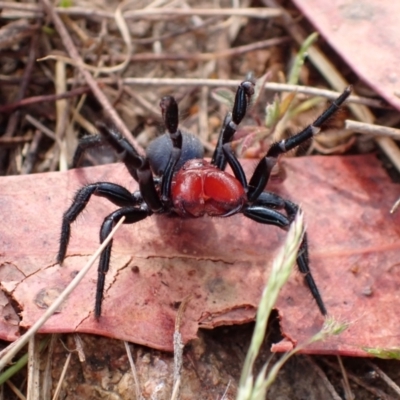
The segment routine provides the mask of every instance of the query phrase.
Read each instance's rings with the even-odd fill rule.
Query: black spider
[[[350,94],[351,87],[347,88],[314,122],[299,133],[288,139],[272,144],[266,155],[260,160],[248,183],[240,163],[231,148],[230,144],[239,124],[245,116],[250,99],[254,92],[254,83],[248,80],[241,83],[238,87],[232,112],[226,115],[211,162],[203,160],[203,147],[196,137],[181,131],[178,127],[178,107],[174,97],[168,96],[161,100],[160,105],[167,133],[154,140],[149,146],[145,157],[139,155],[129,142],[114,129],[101,123],[97,124],[101,135],[85,137],[78,147],[75,160],[81,155],[84,149],[104,143],[111,145],[119,155],[129,172],[139,185],[139,190],[132,193],[122,186],[107,182],[99,182],[86,185],[77,192],[71,206],[63,215],[60,244],[57,261],[63,263],[70,237],[70,225],[82,211],[93,194],[104,197],[119,207],[104,220],[100,232],[100,241],[103,242],[119,219],[124,215],[126,224],[134,223],[146,218],[153,214],[165,214],[178,216],[184,218],[196,218],[205,215],[224,217],[239,213],[259,223],[275,225],[287,231],[299,208],[296,204],[264,189],[279,156],[313,137],[320,131],[322,125],[335,113]],[[297,264],[322,314],[326,316],[327,312],[309,268],[307,238],[305,234],[297,258]],[[100,317],[106,273],[109,268],[112,241],[101,254],[99,265],[95,307],[96,320]],[[233,176],[225,172],[227,162],[235,175]],[[283,214],[277,210],[285,210]]]

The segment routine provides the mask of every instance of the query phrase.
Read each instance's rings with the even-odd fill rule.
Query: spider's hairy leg
[[[144,157],[140,155],[133,146],[129,143],[127,139],[123,137],[119,131],[113,126],[100,121],[95,124],[99,132],[103,142],[108,143],[115,151],[125,165],[127,169],[133,178],[138,182],[137,171],[140,167],[141,168],[144,162]]]
[[[75,153],[73,157],[72,166],[73,168],[77,168],[81,159],[83,155],[88,149],[98,147],[104,144],[104,139],[100,136],[102,135],[87,135],[79,140],[78,145],[75,151]]]
[[[155,184],[147,158],[140,155],[138,153],[130,143],[113,127],[98,121],[96,125],[101,135],[115,150],[131,175],[139,184],[140,191],[144,200],[151,210],[154,212],[160,211],[163,207],[156,190]]]
[[[57,257],[57,262],[61,264],[65,258],[66,253],[71,233],[71,223],[73,223],[86,206],[91,196],[94,195],[107,198],[111,202],[116,205],[121,207],[132,206],[138,203],[140,201],[124,187],[112,183],[104,182],[98,182],[92,184],[86,185],[77,192],[70,207],[63,215],[59,249]]]
[[[304,232],[302,241],[300,245],[297,259],[297,263],[299,270],[303,275],[305,281],[309,288],[312,295],[316,301],[322,315],[327,315],[327,311],[320,294],[316,284],[311,273],[309,264],[308,247],[307,234],[308,233]],[[288,200],[284,200],[284,207],[288,216],[289,220],[292,222],[299,210],[299,206],[296,204]]]
[[[277,157],[281,154],[291,150],[308,140],[320,132],[323,124],[335,113],[340,109],[340,107],[351,94],[352,87],[348,86],[338,98],[332,102],[330,106],[310,125],[303,130],[297,134],[289,138],[276,143],[272,145],[268,152],[267,156],[273,157]]]
[[[161,187],[161,198],[164,202],[168,202],[171,197],[171,187],[173,174],[177,163],[181,155],[182,149],[182,144],[183,140],[181,131],[178,129],[179,117],[178,106],[174,97],[170,96],[164,96],[160,102],[160,106],[165,126],[173,145],[169,159],[163,175]]]
[[[115,225],[123,216],[125,217],[124,224],[131,224],[142,220],[151,215],[151,211],[146,207],[136,208],[138,207],[124,207],[110,214],[103,222],[100,232],[100,244],[104,241],[110,233]],[[101,308],[103,297],[105,282],[105,276],[109,269],[110,259],[113,239],[111,240],[101,254],[98,270],[98,278],[96,291],[95,310],[95,318],[99,319],[101,312]]]
[[[232,112],[227,114],[224,120],[222,128],[220,132],[216,148],[212,158],[211,163],[221,170],[226,168],[227,161],[223,147],[227,143],[231,142],[238,127],[245,115],[251,99],[254,93],[254,82],[250,80],[246,80],[239,85],[235,96],[235,100]]]
[[[248,187],[247,180],[246,176],[242,167],[232,148],[230,143],[227,143],[222,146],[223,153],[227,162],[231,168],[233,172],[235,177],[241,184],[245,191],[247,191]]]
[[[263,192],[253,204],[246,207],[242,210],[243,214],[249,218],[259,223],[270,225],[275,225],[287,231],[299,209],[297,205],[289,201],[284,199],[277,195],[269,192]],[[327,315],[327,311],[310,270],[308,254],[308,246],[306,233],[304,233],[302,242],[300,245],[297,257],[297,263],[299,271],[301,272],[310,291],[315,300],[322,315]],[[275,209],[286,209],[287,217],[280,213]]]
[[[343,92],[313,123],[297,134],[287,139],[282,140],[271,145],[265,157],[262,158],[256,168],[249,182],[248,197],[249,201],[251,202],[255,201],[262,192],[267,184],[272,170],[276,163],[279,156],[280,155],[291,150],[310,139],[321,131],[322,126],[332,115],[338,111],[340,107],[351,94],[351,86],[348,86]]]

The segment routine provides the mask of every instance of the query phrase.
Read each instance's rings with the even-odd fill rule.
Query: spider
[[[78,190],[69,209],[63,214],[60,243],[57,260],[61,264],[65,258],[70,236],[70,226],[86,206],[92,195],[104,197],[120,208],[106,217],[100,229],[100,242],[103,242],[119,219],[124,216],[126,225],[135,223],[154,214],[164,214],[186,218],[197,218],[207,215],[215,217],[227,217],[240,213],[256,222],[263,224],[274,225],[284,230],[288,229],[299,209],[298,205],[271,192],[265,191],[271,172],[280,155],[300,145],[320,132],[322,126],[339,108],[351,93],[351,87],[346,88],[340,96],[310,125],[297,134],[289,138],[272,144],[266,154],[258,163],[249,181],[230,145],[238,126],[244,117],[254,91],[254,83],[250,80],[245,80],[238,86],[232,111],[226,115],[211,162],[203,160],[203,147],[198,138],[178,128],[178,104],[172,96],[161,98],[160,107],[167,132],[150,143],[145,156],[140,155],[124,137],[113,127],[101,122],[97,124],[99,135],[88,136],[80,142],[74,159],[75,163],[85,149],[105,143],[111,146],[117,153],[131,175],[139,183],[139,190],[132,193],[122,186],[108,182],[100,182],[89,184]],[[297,257],[297,264],[322,315],[326,315],[327,311],[309,267],[307,237],[305,233]],[[100,318],[106,274],[109,268],[112,245],[112,240],[101,254],[98,269],[98,276],[94,311],[96,320]],[[234,175],[224,172],[228,163]]]

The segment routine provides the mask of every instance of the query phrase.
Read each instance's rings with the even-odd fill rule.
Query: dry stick
[[[128,356],[128,358],[132,373],[135,384],[135,389],[136,399],[138,400],[142,399],[141,393],[139,380],[136,367],[135,364],[130,347],[129,346],[129,342],[125,341],[124,340],[124,344],[126,352]]]
[[[129,60],[131,62],[166,61],[179,61],[183,60],[194,61],[207,61],[237,56],[246,53],[286,43],[289,41],[289,37],[277,38],[269,39],[249,44],[211,53],[176,53],[178,54],[167,53],[163,54],[147,53],[132,55]],[[77,62],[71,58],[60,55],[49,55],[40,59],[40,61],[51,60],[57,60],[62,61],[71,65],[77,66]],[[115,68],[120,69],[120,65],[115,67],[98,67],[87,64],[84,64],[84,68],[91,72],[104,73],[112,72]],[[103,56],[101,60],[108,60],[110,56]],[[120,57],[117,56],[112,59],[119,61]]]
[[[337,69],[315,45],[312,45],[308,50],[308,58],[321,73],[328,82],[335,88],[340,91],[347,87],[348,83],[343,77]],[[282,13],[282,18],[288,31],[300,46],[304,41],[306,37],[303,29],[299,25],[295,23],[292,17],[282,8],[278,4],[275,0],[263,0],[264,4],[271,7],[279,7]],[[375,140],[391,161],[396,168],[400,171],[400,150],[391,138],[385,137],[376,137]],[[372,124],[374,121],[374,116],[368,108],[362,105],[349,104],[349,107],[353,113],[360,121]]]
[[[191,299],[191,294],[190,296],[185,297],[179,307],[176,318],[175,323],[175,328],[173,337],[174,353],[174,377],[173,375],[174,382],[172,395],[170,400],[175,400],[178,398],[180,386],[181,378],[181,373],[183,362],[183,353],[184,345],[180,331],[183,316],[188,303]]]
[[[27,106],[32,104],[46,102],[53,102],[57,100],[69,98],[88,93],[91,89],[87,86],[83,87],[80,87],[64,93],[49,95],[45,95],[29,97],[16,102],[4,105],[0,105],[0,113],[9,113],[19,108]]]
[[[126,12],[125,18],[139,18],[155,16],[221,16],[230,17],[234,16],[241,17],[246,17],[262,19],[266,19],[279,17],[283,14],[279,9],[263,8],[192,8],[188,9],[166,8],[161,8],[159,9],[153,9],[131,10]]]
[[[60,143],[54,132],[48,128],[35,118],[29,114],[26,114],[25,119],[33,125],[34,127],[38,129],[54,141],[57,142],[58,145],[60,145]]]
[[[198,86],[219,87],[223,86],[230,87],[236,87],[242,82],[238,80],[200,79],[190,78],[149,78],[123,78],[121,83],[128,85],[163,86]],[[308,95],[319,96],[333,100],[334,100],[342,93],[334,91],[307,86],[294,85],[269,82],[265,84],[264,89],[276,92],[295,92]],[[351,95],[346,101],[350,103],[355,103],[368,105],[373,107],[382,108],[383,104],[382,101],[354,95]],[[115,83],[115,79],[109,78],[103,78],[98,81],[105,84]],[[75,82],[72,80],[67,82],[69,83]]]
[[[63,367],[55,392],[52,398],[52,400],[57,400],[61,391],[62,385],[64,379],[70,362],[72,355],[72,353],[69,353]]]
[[[390,210],[390,214],[394,214],[392,213],[396,212],[397,209],[400,205],[400,198],[398,198]]]
[[[171,54],[170,53],[162,54],[145,53],[133,55],[130,61],[165,61],[163,60],[174,61],[186,60],[193,61],[208,61],[223,58],[233,57],[236,56],[253,51],[258,51],[258,50],[287,43],[290,40],[287,36],[283,37],[268,39],[245,45],[234,47],[211,53],[197,53],[187,54],[183,53]]]
[[[229,380],[225,390],[221,398],[221,400],[228,400],[227,396],[229,388],[231,384],[231,380]]]
[[[0,137],[0,147],[3,146],[13,146],[23,144],[29,142],[33,139],[33,135],[32,134],[28,134],[24,136],[8,137]]]
[[[77,352],[79,360],[82,363],[86,361],[86,357],[84,352],[82,340],[79,334],[73,334],[75,345],[76,346],[75,351]]]
[[[10,76],[2,74],[0,74],[0,82],[3,83],[11,84],[15,84],[19,85],[23,80],[24,79],[20,76]],[[46,76],[37,76],[34,81],[31,82],[31,86],[39,87],[48,84],[51,80]]]
[[[10,379],[5,382],[10,388],[17,397],[22,400],[26,400],[26,398],[18,388],[14,385]]]
[[[67,100],[63,99],[55,101],[55,135],[58,139],[59,147],[55,149],[60,151],[54,151],[53,155],[52,166],[55,170],[58,164],[58,170],[62,172],[68,170],[67,149],[67,144],[65,139],[68,127],[67,122],[69,118],[69,109]],[[58,95],[65,92],[67,88],[66,79],[66,64],[58,60],[55,65],[55,90]]]
[[[52,377],[52,365],[54,357],[54,351],[56,343],[59,337],[59,334],[51,334],[50,339],[47,350],[46,361],[45,365],[44,370],[41,376],[42,377],[41,386],[41,399],[51,399]]]
[[[376,136],[388,136],[394,139],[400,140],[400,129],[393,128],[384,126],[371,124],[350,120],[345,120],[345,129],[351,131],[355,131],[360,133],[373,135]]]
[[[46,311],[35,323],[31,328],[17,340],[0,352],[0,369],[1,371],[26,344],[31,336],[35,334],[40,328],[62,304],[69,295],[76,287],[87,273],[101,253],[111,240],[114,235],[126,218],[122,217],[115,226],[107,237],[80,272],[75,277],[54,302],[50,306]]]
[[[140,152],[142,152],[141,146],[137,142],[132,136],[130,132],[127,128],[124,123],[107,98],[101,90],[92,75],[83,67],[84,63],[77,50],[70,36],[61,19],[51,4],[49,0],[41,0],[47,12],[51,18],[70,57],[77,62],[77,67],[91,89],[98,102],[100,103],[120,133]]]
[[[34,335],[32,335],[29,340],[28,353],[28,366],[27,389],[27,400],[35,400],[40,398],[39,370],[40,358],[39,346],[39,342],[38,338]]]
[[[355,397],[351,390],[351,386],[350,386],[347,372],[344,366],[341,358],[340,355],[337,355],[337,358],[338,362],[343,378],[343,383],[346,400],[353,400]]]
[[[283,14],[278,8],[218,8],[212,9],[208,8],[198,9],[194,8],[190,9],[162,8],[150,8],[152,9],[131,10],[125,12],[124,19],[139,19],[144,17],[187,16],[191,16],[195,15],[202,16],[236,16],[262,19],[279,17]],[[110,12],[100,10],[77,7],[56,7],[53,11],[61,15],[94,17],[114,19],[115,14]],[[4,8],[34,13],[40,16],[44,13],[42,7],[32,4],[0,1],[0,10]],[[47,9],[48,3],[45,6]]]

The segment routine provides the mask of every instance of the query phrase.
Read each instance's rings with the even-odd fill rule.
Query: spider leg
[[[137,182],[138,180],[137,171],[143,164],[144,157],[140,156],[128,140],[123,137],[114,126],[110,126],[100,121],[95,124],[100,134],[94,135],[89,135],[82,138],[79,142],[73,158],[72,166],[76,168],[83,154],[87,149],[100,146],[106,144],[110,145],[116,152],[122,160],[130,173]]]
[[[178,126],[179,118],[177,101],[171,96],[166,96],[161,99],[160,104],[164,123],[173,145],[169,160],[164,172],[161,185],[161,198],[164,203],[168,202],[171,197],[171,187],[174,170],[177,163],[180,157],[182,149],[182,134]]]
[[[148,159],[138,154],[134,148],[116,129],[99,121],[96,125],[105,141],[111,145],[114,148],[131,175],[139,184],[140,192],[145,202],[153,212],[159,212],[163,207],[158,195],[152,173],[151,172]]]
[[[73,168],[77,168],[82,157],[86,150],[91,148],[98,147],[104,144],[105,142],[101,135],[88,135],[79,140],[79,141],[73,157],[72,166]]]
[[[236,178],[241,184],[246,191],[248,187],[247,180],[247,179],[243,169],[230,144],[231,143],[227,143],[222,146],[223,153],[227,162],[231,168]]]
[[[137,198],[122,186],[106,182],[99,182],[87,185],[86,185],[77,192],[69,209],[64,214],[62,220],[62,224],[60,240],[60,245],[57,257],[57,262],[62,263],[65,258],[67,247],[70,239],[71,229],[71,225],[86,206],[91,196],[94,195],[107,198],[111,202],[116,205],[121,207],[132,206],[140,203],[140,199]]]
[[[130,144],[128,140],[122,136],[118,130],[113,126],[100,121],[96,122],[96,126],[99,131],[102,142],[110,145],[115,151],[121,160],[125,165],[132,177],[138,182],[137,170],[143,166],[144,161],[144,157],[139,154],[134,147]]]
[[[254,82],[247,80],[241,83],[238,88],[236,93],[234,105],[231,113],[228,113],[225,118],[218,140],[217,145],[212,158],[211,163],[221,170],[225,170],[227,162],[225,153],[223,147],[225,144],[231,142],[240,122],[242,121],[246,113],[251,97],[254,93]]]
[[[277,161],[279,155],[293,149],[311,138],[320,132],[322,126],[334,113],[338,111],[340,107],[349,96],[351,93],[351,86],[348,86],[343,92],[313,123],[297,134],[287,139],[282,140],[273,144],[269,149],[265,157],[262,158],[256,168],[249,182],[248,195],[248,200],[253,203],[263,191],[269,179],[271,172]]]
[[[287,231],[299,209],[297,205],[275,194],[267,192],[263,192],[261,196],[256,200],[255,204],[245,207],[242,211],[243,214],[254,221],[264,224],[275,225]],[[308,249],[308,245],[306,233],[304,233],[297,257],[297,263],[299,271],[301,272],[310,291],[315,300],[322,315],[327,315],[327,311],[317,286],[311,273],[309,265]],[[287,214],[287,217],[274,209],[275,208],[280,209],[284,208]]]
[[[100,232],[100,244],[104,241],[110,233],[117,222],[125,215],[125,219],[124,224],[131,224],[142,220],[152,214],[147,208],[129,207],[124,207],[110,214],[103,222]],[[98,277],[96,293],[95,308],[95,318],[99,319],[101,312],[101,308],[103,297],[105,282],[105,276],[109,269],[111,250],[113,241],[111,240],[101,254],[98,270]]]
[[[327,311],[320,294],[316,284],[311,273],[309,265],[308,244],[307,233],[304,231],[302,243],[300,244],[299,251],[297,259],[297,264],[300,271],[303,275],[306,282],[312,294],[315,299],[320,310],[323,315],[327,315]],[[291,201],[280,198],[284,201],[284,207],[290,221],[292,222],[299,210],[299,206]]]

